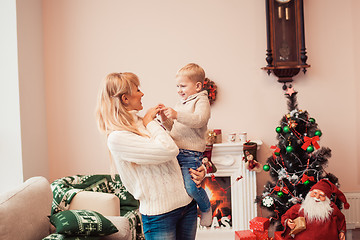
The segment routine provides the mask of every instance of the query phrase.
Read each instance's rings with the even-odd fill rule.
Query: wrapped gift
[[[295,224],[295,228],[290,231],[289,235],[295,235],[305,230],[306,229],[306,225],[305,218],[303,217],[299,217],[293,220],[293,221]]]
[[[285,238],[281,236],[282,232],[283,231],[276,231],[274,234],[274,240],[284,240]]]
[[[256,240],[256,236],[252,231],[248,230],[243,230],[241,231],[235,231],[235,240]]]
[[[256,236],[256,240],[266,240],[270,239],[268,237],[268,230],[263,231],[253,230],[253,232]]]
[[[260,217],[256,217],[251,220],[250,219],[249,225],[250,223],[250,229],[259,231],[263,231],[268,230],[270,223],[269,219],[268,218]]]

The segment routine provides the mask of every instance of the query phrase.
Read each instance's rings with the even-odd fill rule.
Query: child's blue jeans
[[[185,186],[187,192],[197,203],[201,212],[207,212],[210,208],[210,202],[208,196],[203,188],[197,188],[195,182],[193,181],[189,172],[189,168],[196,169],[202,165],[203,154],[202,152],[194,151],[183,149],[179,149],[179,153],[177,157],[179,164],[181,168]]]

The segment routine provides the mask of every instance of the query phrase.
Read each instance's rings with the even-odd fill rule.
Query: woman
[[[167,133],[154,119],[160,111],[160,106],[149,109],[143,118],[136,116],[137,112],[143,109],[141,99],[144,95],[138,88],[140,84],[138,77],[132,73],[110,73],[105,79],[99,93],[97,109],[97,119],[99,128],[107,134],[108,138],[107,144],[123,183],[129,192],[140,201],[139,211],[142,215],[144,233],[146,239],[195,239],[196,232],[197,212],[196,203],[190,198],[185,189],[180,168],[176,159],[179,150],[174,142]],[[198,170],[189,169],[196,184],[200,184],[205,174],[204,170],[201,166]]]

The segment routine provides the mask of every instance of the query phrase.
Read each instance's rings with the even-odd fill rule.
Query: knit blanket
[[[126,190],[121,181],[119,175],[115,175],[115,179],[112,179],[110,175],[75,175],[58,179],[51,183],[51,188],[53,193],[53,197],[51,214],[52,214],[69,209],[69,205],[74,196],[81,191],[89,191],[109,193],[115,194],[120,200],[120,215],[128,218],[130,225],[130,229],[132,233],[132,240],[141,240],[145,239],[142,229],[141,220],[141,215],[138,210],[139,202]]]

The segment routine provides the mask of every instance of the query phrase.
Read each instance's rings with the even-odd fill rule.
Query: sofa
[[[53,187],[46,178],[40,176],[30,178],[23,183],[12,190],[4,193],[0,193],[0,240],[40,240],[55,232],[55,227],[51,224],[49,219],[51,215],[55,214],[54,209],[56,204],[54,204],[55,194]],[[135,217],[129,218],[126,214],[127,210],[120,210],[121,206],[119,198],[113,194],[107,193],[81,190],[76,192],[73,196],[70,203],[66,205],[66,209],[70,210],[75,209],[86,209],[93,210],[100,213],[114,225],[119,231],[110,235],[101,237],[101,240],[127,240],[142,239],[142,234],[134,234],[135,228],[134,224],[131,220],[135,219]],[[57,205],[57,210],[60,211],[58,207]]]

